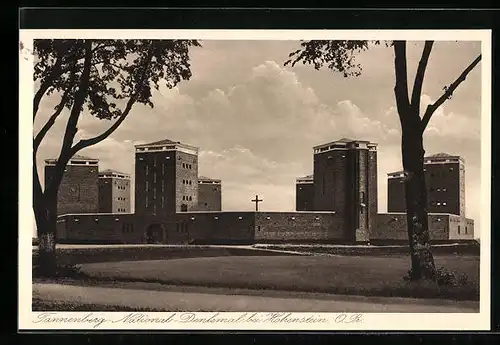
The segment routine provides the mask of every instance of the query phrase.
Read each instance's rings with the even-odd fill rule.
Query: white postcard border
[[[19,90],[19,258],[19,307],[18,326],[20,330],[38,330],[63,329],[68,330],[141,329],[160,330],[164,329],[181,330],[336,330],[490,330],[490,250],[491,166],[490,162],[491,156],[491,30],[20,30],[20,40],[25,48],[20,53]],[[480,281],[480,313],[443,314],[381,313],[363,313],[361,322],[348,323],[335,321],[341,313],[292,313],[294,317],[304,317],[327,318],[328,322],[240,322],[184,322],[179,312],[170,322],[129,324],[115,321],[124,318],[129,312],[112,313],[94,312],[55,312],[56,317],[85,317],[86,314],[107,320],[95,328],[88,322],[38,322],[41,312],[31,312],[32,289],[31,264],[33,215],[32,208],[32,147],[33,125],[32,121],[33,69],[33,60],[31,55],[32,41],[37,38],[91,38],[112,39],[151,38],[217,40],[295,40],[306,39],[409,40],[421,41],[426,40],[444,41],[453,40],[481,41],[482,47],[481,78],[482,82],[481,147],[481,220]],[[239,318],[243,313],[218,313],[220,318]],[[151,317],[165,317],[174,313],[144,313]],[[197,318],[208,318],[216,313],[194,313]],[[257,313],[263,315],[269,313]]]

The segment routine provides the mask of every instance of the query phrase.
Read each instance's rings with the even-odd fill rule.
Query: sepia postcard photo
[[[490,326],[490,205],[491,31],[487,30],[101,30],[21,30],[19,45],[20,77],[19,330],[108,330],[112,329],[189,330],[487,330]]]

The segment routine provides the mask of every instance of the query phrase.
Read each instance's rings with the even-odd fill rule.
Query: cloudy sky
[[[394,81],[393,52],[391,48],[377,47],[360,54],[356,60],[364,67],[362,75],[355,78],[345,78],[326,69],[318,71],[309,66],[283,67],[289,53],[299,47],[299,41],[201,41],[203,47],[191,50],[193,78],[172,89],[162,88],[153,95],[154,110],[137,104],[121,127],[106,140],[79,153],[100,159],[100,169],[112,168],[128,173],[134,173],[134,145],[167,138],[200,147],[199,174],[222,179],[222,196],[223,210],[252,210],[255,206],[249,201],[257,194],[265,201],[259,205],[262,210],[292,211],[295,206],[295,177],[312,174],[312,146],[345,137],[379,142],[378,163],[379,212],[386,212],[387,186],[386,173],[401,169],[400,126],[396,111],[393,91]],[[466,214],[479,224],[480,184],[480,127],[481,91],[480,68],[476,67],[455,93],[435,114],[425,135],[425,147],[428,154],[444,152],[463,156],[466,162]],[[435,42],[430,59],[423,89],[422,104],[427,104],[440,96],[445,85],[449,85],[480,52],[480,42]],[[66,117],[61,117],[40,146],[38,157],[38,169],[43,181],[43,160],[58,155]],[[109,121],[98,121],[84,113],[80,119],[78,137],[95,136],[109,126]],[[409,77],[411,81],[422,50],[422,42],[415,42],[408,45]],[[51,113],[58,98],[48,97],[41,103],[39,118],[34,125],[36,133]]]

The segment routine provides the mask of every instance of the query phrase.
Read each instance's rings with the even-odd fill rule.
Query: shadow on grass
[[[408,255],[410,249],[405,245],[390,245],[350,246],[346,245],[342,246],[328,245],[315,245],[293,244],[264,244],[255,244],[253,248],[273,250],[287,250],[301,253],[339,255],[348,256],[377,256],[375,257],[385,256],[389,257],[393,256]],[[480,252],[480,248],[477,242],[471,240],[470,242],[444,245],[436,245],[432,247],[433,255],[468,255],[479,256]]]
[[[240,256],[294,256],[299,254],[277,252],[264,249],[230,248],[219,248],[209,247],[205,245],[191,245],[187,246],[165,247],[160,246],[144,247],[115,247],[75,248],[56,248],[56,260],[59,264],[70,265],[90,263],[128,261],[163,260],[178,259],[182,258]],[[35,265],[38,259],[38,248],[35,247],[32,253],[32,261]]]
[[[88,275],[82,271],[80,265],[70,264],[59,264],[58,262],[55,272],[51,278],[56,280],[57,279],[63,279],[67,278],[78,279],[87,279]],[[35,262],[32,267],[32,275],[33,279],[37,279],[42,278],[40,266]]]
[[[421,298],[430,299],[444,299],[460,301],[479,301],[479,284],[475,281],[467,281],[460,279],[460,284],[450,285],[439,285],[434,283],[405,281],[402,276],[399,281],[383,281],[369,280],[362,284],[357,284],[352,281],[344,281],[334,284],[323,286],[312,286],[308,284],[284,285],[274,281],[261,282],[209,281],[188,281],[181,279],[171,279],[167,277],[158,278],[152,277],[127,277],[116,275],[110,272],[105,275],[90,275],[80,270],[81,266],[73,264],[60,264],[55,277],[51,278],[51,281],[61,283],[68,279],[80,281],[84,285],[88,283],[98,286],[100,282],[158,283],[156,284],[183,286],[217,288],[226,288],[260,290],[269,290],[289,292],[324,293],[328,294],[391,297]],[[38,272],[38,267],[35,263],[33,267],[33,276],[35,280],[40,279]],[[447,277],[450,273],[443,271],[442,277]]]
[[[76,279],[84,285],[88,284],[97,285],[101,282],[149,283],[153,283],[165,285],[216,288],[249,289],[252,290],[268,290],[288,292],[323,293],[329,294],[346,295],[371,296],[376,297],[396,297],[411,298],[434,299],[444,299],[460,301],[479,301],[479,288],[476,284],[469,282],[468,284],[459,286],[440,286],[434,283],[424,282],[411,282],[403,281],[389,284],[385,283],[381,283],[377,286],[364,287],[362,286],[341,286],[317,287],[313,289],[299,286],[291,288],[291,287],[270,284],[246,283],[241,282],[229,284],[225,283],[195,283],[172,279],[164,279],[116,276],[92,276],[82,273],[75,277],[66,277],[67,278]],[[65,277],[59,277],[51,281],[64,283]]]

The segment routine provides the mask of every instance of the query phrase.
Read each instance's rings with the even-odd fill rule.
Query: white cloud
[[[458,139],[456,138],[471,140],[480,140],[480,122],[475,114],[464,114],[457,112],[446,111],[446,107],[448,100],[436,110],[431,119],[426,130],[428,131],[428,135],[440,136],[450,139]],[[422,114],[426,110],[428,105],[436,101],[429,96],[423,93],[421,101],[421,108]]]
[[[199,174],[222,179],[223,209],[228,210],[250,210],[254,207],[249,200],[256,194],[266,197],[266,205],[261,209],[270,210],[293,210],[295,206],[294,189],[295,177],[305,173],[300,162],[278,162],[257,156],[247,148],[236,146],[219,152],[207,151],[201,151],[199,157]]]

